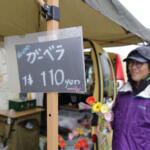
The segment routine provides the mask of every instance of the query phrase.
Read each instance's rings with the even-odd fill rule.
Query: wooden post
[[[47,150],[58,150],[58,93],[47,93]],[[58,29],[59,28],[59,24],[58,21],[54,20],[49,20],[51,21],[47,21],[47,31],[54,30]],[[59,7],[59,0],[47,0],[47,4],[51,6],[51,5]],[[44,7],[45,2],[42,0],[37,0],[39,4],[43,7]]]
[[[47,150],[58,150],[58,93],[47,93]]]
[[[47,93],[47,150],[58,150],[58,93]],[[55,30],[59,28],[59,24],[58,21],[54,20],[49,20],[51,21],[47,21],[47,31],[51,30]],[[59,0],[47,0],[47,4],[50,5],[57,6],[58,8],[59,4]]]

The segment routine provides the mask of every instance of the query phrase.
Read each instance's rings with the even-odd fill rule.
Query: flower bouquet
[[[86,101],[87,104],[84,103],[80,103],[79,105],[79,109],[91,109],[92,113],[96,113],[101,118],[99,123],[97,127],[95,129],[95,133],[100,140],[100,144],[101,150],[109,150],[109,146],[107,138],[107,136],[109,132],[110,131],[111,131],[110,123],[113,119],[113,114],[112,110],[113,104],[114,103],[112,99],[106,99],[105,98],[104,103],[98,102],[100,101],[95,101],[95,98],[91,96],[87,98]]]

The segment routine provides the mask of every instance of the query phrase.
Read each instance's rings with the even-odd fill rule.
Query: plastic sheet
[[[7,54],[7,58],[6,58],[8,66],[8,79],[9,77],[8,84],[9,90],[15,92],[24,92],[23,89],[20,84],[21,81],[24,76],[22,76],[21,77],[19,68],[29,69],[33,63],[37,66],[39,66],[34,63],[36,58],[36,61],[37,59],[37,55],[41,54],[42,52],[42,56],[45,55],[44,52],[46,51],[45,48],[43,53],[43,50],[43,49],[35,49],[35,51],[34,55],[33,52],[34,50],[32,50],[34,43],[35,44],[40,45],[40,46],[45,43],[42,42],[46,42],[58,40],[63,40],[67,39],[76,38],[80,37],[81,41],[81,48],[83,51],[82,31],[82,27],[74,27],[70,28],[62,29],[51,31],[34,33],[32,34],[28,34],[21,36],[16,36],[6,37],[4,40],[4,42]],[[24,63],[18,62],[18,58],[20,60],[21,57],[26,58],[27,63],[29,63],[28,68]],[[48,55],[53,62],[55,60],[49,52],[44,58],[42,58],[42,61],[45,61],[45,57]],[[40,89],[34,91],[34,89],[31,90],[33,91],[24,91],[27,92],[50,92],[48,91],[43,91]],[[24,45],[24,49],[20,48],[20,50],[16,47],[22,46]],[[61,54],[59,55],[60,57],[58,58],[58,52],[57,54],[55,54],[53,55],[57,56],[58,61],[61,56]],[[30,83],[28,84],[32,84],[34,80],[30,80]],[[29,57],[29,52],[33,54],[32,56]],[[85,76],[84,73],[84,67],[82,67],[83,69],[83,76]],[[44,80],[43,83],[45,87],[45,79],[43,76]],[[41,68],[43,64],[40,66],[36,68]],[[82,51],[82,53],[82,59],[84,56]],[[19,67],[22,63],[23,67]],[[60,69],[62,69],[63,68],[58,68],[60,73]],[[57,80],[58,84],[60,83],[59,80]],[[41,59],[41,57],[39,58],[38,56],[38,60]],[[35,76],[33,73],[32,78]],[[27,84],[29,80],[27,79]],[[35,78],[40,78],[38,77],[34,77]],[[34,86],[36,87],[40,86],[38,85],[39,86]],[[33,58],[31,57],[34,57],[34,60]],[[31,47],[32,47],[32,48],[28,48]],[[66,58],[65,56],[65,58],[64,61]],[[26,82],[25,85],[26,87]],[[29,89],[28,87],[27,90]],[[71,90],[73,89],[72,87]],[[31,79],[31,75],[30,78]]]

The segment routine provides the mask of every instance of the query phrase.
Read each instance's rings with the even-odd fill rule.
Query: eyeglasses
[[[141,68],[142,67],[144,63],[133,60],[129,60],[128,63],[128,67],[133,67],[134,65],[138,68]]]

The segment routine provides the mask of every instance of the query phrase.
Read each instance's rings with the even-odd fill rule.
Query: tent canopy
[[[102,0],[61,0],[59,6],[60,4],[60,28],[64,28],[76,26],[83,26],[83,34],[85,38],[97,41],[101,46],[116,46],[134,44],[145,41],[150,41],[150,36],[145,37],[145,33],[146,34],[150,35],[150,31],[143,26],[118,2],[118,0]],[[46,31],[46,21],[42,18],[40,6],[36,2],[36,0],[12,0],[14,1],[6,0],[0,0],[0,41],[6,36],[15,35],[19,35],[36,32],[42,31]],[[138,27],[135,32],[134,27]]]

